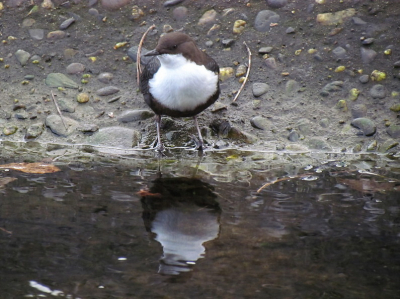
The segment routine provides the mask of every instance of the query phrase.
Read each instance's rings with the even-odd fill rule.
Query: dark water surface
[[[286,157],[288,163],[279,164],[276,154],[252,154],[226,151],[207,155],[200,161],[191,153],[176,160],[171,158],[128,157],[123,160],[98,163],[60,163],[61,172],[49,174],[29,174],[7,169],[0,170],[0,280],[1,298],[35,298],[65,296],[69,298],[400,298],[400,162],[381,157],[374,160],[362,155],[350,163],[338,155],[323,161],[317,157]],[[314,162],[304,166],[305,158]],[[272,183],[259,190],[267,182]]]

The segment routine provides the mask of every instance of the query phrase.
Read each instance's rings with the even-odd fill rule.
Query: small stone
[[[382,99],[386,97],[386,90],[384,86],[380,84],[375,84],[370,90],[370,94],[373,98],[377,98]]]
[[[378,82],[383,80],[386,79],[386,73],[381,71],[375,70],[371,73],[371,75],[370,76],[372,80],[372,81],[376,81]]]
[[[217,103],[216,101],[212,107],[212,108],[211,112],[215,113],[216,112],[227,109],[227,105],[225,104],[220,103],[218,100]]]
[[[61,73],[50,73],[46,78],[45,83],[47,86],[54,87],[62,87],[76,89],[79,87],[76,83],[65,75]]]
[[[235,34],[239,34],[243,32],[245,28],[246,22],[247,21],[241,20],[237,20],[234,22],[233,29],[233,33]]]
[[[101,146],[107,146],[119,148],[131,148],[138,145],[141,139],[141,135],[139,131],[133,129],[116,126],[112,127],[108,127],[102,128],[89,138],[89,144]]]
[[[332,52],[337,58],[342,59],[346,58],[346,55],[347,51],[343,48],[339,46],[340,47],[336,47]]]
[[[305,135],[309,135],[312,134],[311,123],[307,118],[303,118],[299,120],[298,120],[296,124],[297,127],[301,133]]]
[[[400,104],[396,104],[390,107],[390,109],[391,111],[396,112],[400,112]]]
[[[291,34],[295,33],[295,29],[292,27],[288,27],[285,32],[287,33],[285,34]]]
[[[185,1],[183,0],[168,0],[166,1],[165,1],[163,5],[164,7],[168,7],[176,5],[181,3]]]
[[[34,139],[38,137],[43,133],[44,129],[44,124],[42,123],[37,123],[35,124],[31,124],[33,125],[29,126],[26,132],[25,137],[27,139]]]
[[[272,52],[273,48],[274,47],[263,47],[259,49],[258,52],[260,54],[268,54]]]
[[[235,127],[232,127],[230,131],[229,130],[228,138],[242,142],[249,144],[253,144],[254,143],[258,140],[257,137],[251,134],[241,130]]]
[[[234,72],[234,69],[231,67],[222,67],[224,68],[220,68],[220,71],[219,78],[222,82],[233,76]]]
[[[270,25],[274,23],[278,23],[280,19],[280,16],[276,13],[272,11],[268,10],[261,10],[257,15],[255,19],[254,26],[257,31],[264,32],[268,31],[270,29]]]
[[[361,48],[361,55],[363,63],[368,64],[369,64],[374,60],[377,55],[377,52],[371,49],[369,49]]]
[[[358,17],[353,17],[352,20],[355,25],[363,25],[367,24],[367,23]]]
[[[32,39],[37,40],[42,40],[44,37],[44,30],[42,29],[29,29],[29,34]]]
[[[59,99],[58,102],[59,107],[61,111],[71,113],[75,112],[75,107],[72,102],[71,100],[63,99]]]
[[[101,2],[102,6],[106,9],[112,10],[116,10],[121,8],[127,5],[132,1],[128,0],[102,0]]]
[[[387,129],[387,133],[390,134],[388,135],[395,139],[400,138],[400,125],[392,125],[394,124],[390,125]]]
[[[85,123],[86,124],[81,124],[77,129],[82,132],[87,133],[93,133],[99,130],[99,127],[97,125],[93,124],[89,124]]]
[[[206,11],[200,19],[198,23],[198,25],[202,26],[204,25],[208,25],[214,23],[215,23],[217,16],[217,12],[214,9]]]
[[[356,11],[354,8],[350,8],[345,10],[339,11],[332,13],[326,13],[318,14],[317,17],[317,22],[322,25],[337,25],[343,23],[345,19],[346,19],[355,15]]]
[[[75,18],[72,17],[68,19],[63,22],[62,23],[59,28],[62,30],[64,30],[68,28],[70,26],[75,22]]]
[[[15,52],[15,54],[16,58],[21,65],[21,66],[25,66],[26,65],[28,61],[31,56],[32,55],[28,52],[21,49],[20,49]]]
[[[307,144],[310,149],[323,150],[331,150],[331,148],[324,140],[317,138],[311,138],[311,139],[307,141]]]
[[[96,94],[99,96],[106,96],[114,94],[119,92],[120,91],[119,88],[118,88],[114,86],[109,86],[102,88],[96,91]]]
[[[19,111],[15,113],[15,117],[18,119],[27,119],[29,116],[26,110],[19,110]]]
[[[271,57],[266,59],[265,58],[264,62],[267,67],[271,69],[276,69],[277,67],[276,61],[275,58]]]
[[[268,92],[269,88],[269,85],[265,83],[253,83],[252,89],[254,97],[258,97]]]
[[[80,103],[85,103],[89,101],[89,95],[86,93],[79,93],[77,96],[77,102]]]
[[[3,134],[7,136],[11,135],[17,132],[18,129],[19,128],[13,125],[9,125],[11,126],[7,126],[3,128]]]
[[[255,128],[262,130],[267,130],[271,127],[271,123],[270,122],[267,118],[260,116],[255,116],[250,120],[250,124]]]
[[[325,85],[322,90],[320,94],[323,96],[327,96],[331,93],[329,92],[335,92],[341,90],[343,86],[343,81],[334,81]]]
[[[391,149],[397,146],[398,144],[399,146],[399,142],[396,141],[392,139],[388,139],[390,140],[387,140],[380,146],[380,150],[379,151],[383,153],[387,152]]]
[[[85,66],[83,64],[79,63],[72,63],[67,66],[66,70],[68,74],[74,74],[83,73],[85,70]]]
[[[361,144],[356,144],[353,148],[352,152],[355,153],[361,152],[362,151],[362,147]]]
[[[363,104],[355,104],[351,109],[352,116],[354,119],[359,118],[365,117],[367,114],[367,107]]]
[[[326,128],[329,126],[329,119],[325,118],[321,119],[319,123],[321,127]]]
[[[367,147],[367,152],[371,152],[376,151],[378,145],[376,140],[372,141]]]
[[[289,141],[294,142],[298,142],[298,141],[300,137],[300,135],[294,130],[290,132],[288,138]]]
[[[62,120],[59,115],[52,114],[52,115],[47,116],[46,121],[46,126],[49,127],[52,132],[60,136],[65,137],[66,137],[74,133],[79,124],[77,121],[67,117],[63,116]],[[66,127],[65,129],[64,125],[65,123]]]
[[[60,30],[56,30],[56,31],[49,32],[47,35],[47,39],[54,40],[63,39],[66,35],[66,33],[65,32]]]
[[[236,72],[235,76],[238,77],[240,77],[246,74],[247,70],[247,67],[244,65],[239,65],[236,71]]]
[[[364,84],[368,83],[369,81],[369,76],[367,75],[363,75],[359,77],[359,81]]]
[[[393,65],[394,68],[400,68],[400,60],[398,61],[396,61]]]
[[[144,120],[145,120],[154,116],[155,115],[153,111],[145,109],[140,109],[136,110],[127,110],[121,113],[117,118],[118,121],[123,123],[127,123],[135,121]]]
[[[276,8],[275,9],[284,7],[287,3],[287,0],[267,0],[267,5],[272,8]]]
[[[235,40],[233,39],[222,39],[221,41],[222,45],[226,48],[230,47],[234,44]]]
[[[100,82],[105,83],[105,84],[110,83],[113,78],[113,74],[111,73],[106,72],[104,73],[100,73],[97,78]]]
[[[375,123],[371,120],[367,118],[365,118],[361,117],[363,118],[358,118],[354,119],[351,123],[352,126],[357,128],[361,130],[365,136],[370,136],[374,135],[376,131],[376,127]]]
[[[373,38],[367,38],[363,40],[362,43],[364,45],[369,45],[373,43],[375,39]]]
[[[186,20],[188,13],[188,9],[186,7],[182,6],[178,7],[173,10],[173,16],[174,20],[179,21],[181,21]]]
[[[215,24],[208,30],[207,35],[207,36],[211,36],[217,34],[218,30],[219,31],[221,27],[219,24]]]
[[[299,91],[300,87],[298,82],[294,80],[288,80],[285,87],[285,94],[290,96],[295,94]]]

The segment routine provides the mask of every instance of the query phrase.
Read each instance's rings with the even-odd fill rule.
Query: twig
[[[56,107],[57,111],[58,112],[62,122],[66,130],[68,130],[68,129],[65,123],[62,115],[58,105],[55,99],[53,92],[51,91],[52,98]]]
[[[279,182],[293,179],[305,177],[312,175],[310,173],[306,173],[306,174],[294,176],[295,177],[286,177],[279,179],[273,181],[265,184],[261,187],[258,189],[256,193],[259,193],[263,189],[269,186]]]
[[[141,65],[141,51],[144,40],[150,30],[154,29],[156,27],[153,23],[153,25],[149,27],[143,35],[141,39],[138,47],[137,56],[137,68],[136,66],[137,74],[137,84],[139,87],[140,81],[140,76],[142,72]]]
[[[5,229],[1,227],[0,226],[0,230],[3,231],[8,234],[12,234],[12,232]]]
[[[248,58],[249,62],[248,63],[248,67],[246,75],[244,80],[240,88],[232,102],[235,102],[242,90],[243,90],[244,86],[248,80],[249,75],[251,67],[251,60],[252,54],[250,50],[250,49],[245,41],[244,40],[244,45],[246,46],[248,53]]]

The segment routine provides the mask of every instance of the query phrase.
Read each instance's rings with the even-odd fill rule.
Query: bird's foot
[[[195,149],[199,151],[203,151],[205,149],[205,145],[203,141],[202,141],[197,137],[194,135],[191,136],[193,141],[195,145]]]

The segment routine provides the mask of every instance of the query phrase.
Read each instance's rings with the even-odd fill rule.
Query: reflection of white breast
[[[206,69],[205,66],[197,64],[188,60],[180,54],[176,55],[171,55],[165,54],[157,57],[161,63],[160,68],[151,80],[149,80],[150,92],[154,98],[162,104],[170,109],[182,111],[192,110],[204,103],[215,93],[217,87],[218,75],[213,72]]]

